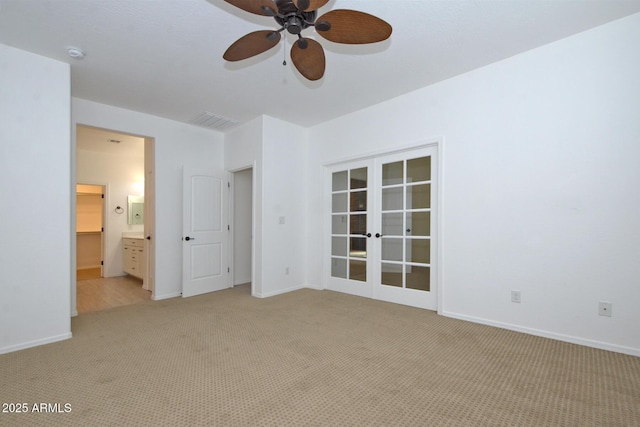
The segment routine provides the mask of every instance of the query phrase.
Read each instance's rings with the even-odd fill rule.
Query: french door
[[[327,257],[329,261],[327,289],[433,310],[437,309],[435,251],[437,176],[436,147],[429,147],[335,166],[327,168],[327,192],[331,195],[327,210],[329,243]]]

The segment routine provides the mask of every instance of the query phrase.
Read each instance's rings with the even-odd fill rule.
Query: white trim
[[[512,324],[494,321],[482,318],[444,311],[440,314],[446,317],[499,328],[541,337],[574,344],[581,345],[587,347],[610,351],[640,357],[640,349],[629,347],[616,345],[604,342],[576,337],[533,328],[530,328]]]
[[[39,346],[56,342],[66,340],[72,338],[72,332],[63,334],[57,335],[41,339],[30,341],[6,347],[0,348],[0,355],[9,353],[25,349]]]
[[[321,275],[321,289],[335,290],[329,284],[331,269],[330,257],[326,258],[331,244],[330,234],[325,232],[331,229],[330,213],[331,209],[331,194],[327,190],[331,185],[331,169],[343,167],[353,168],[354,164],[371,162],[370,167],[374,166],[379,158],[410,153],[418,150],[431,149],[435,150],[436,169],[437,173],[435,190],[436,190],[436,201],[435,214],[437,223],[435,230],[436,253],[435,264],[430,267],[434,270],[435,278],[435,310],[440,314],[444,305],[442,268],[443,264],[443,228],[442,224],[443,214],[443,156],[444,136],[436,136],[423,139],[391,149],[383,149],[369,152],[365,154],[351,156],[323,163],[323,187],[322,191],[323,203],[323,229]],[[341,290],[337,291],[376,299],[380,299],[376,292],[376,286],[370,291],[366,289],[362,292],[356,292]],[[387,301],[391,299],[382,299]]]
[[[252,292],[252,296],[254,297],[261,298],[267,298],[278,295],[298,290],[308,288],[308,286],[304,285],[299,285],[295,286],[284,289],[268,292],[269,293],[257,294]]]
[[[372,159],[377,157],[395,154],[422,148],[427,148],[433,146],[440,147],[444,139],[443,135],[435,137],[423,139],[391,149],[382,149],[365,153],[367,154],[354,155],[338,159],[323,163],[322,166],[325,167],[337,166],[343,163],[350,163],[355,161]]]
[[[251,293],[255,297],[255,286],[256,268],[255,264],[256,256],[255,242],[256,230],[256,212],[257,208],[256,203],[256,186],[257,180],[256,173],[257,161],[254,160],[251,164],[246,165],[235,168],[228,171],[232,188],[229,194],[229,223],[231,227],[231,231],[229,235],[229,243],[228,256],[231,273],[231,278],[230,287],[236,286],[235,284],[233,244],[234,239],[235,227],[234,221],[235,217],[234,208],[234,195],[235,173],[247,170],[251,170],[251,210],[251,237]]]
[[[228,232],[227,259],[228,269],[227,283],[229,288],[235,287],[235,266],[234,251],[235,241],[235,207],[234,209],[235,201],[235,172],[227,171],[227,179],[228,183],[227,190],[228,194],[227,198],[228,202],[227,206],[228,214]]]
[[[438,170],[437,177],[438,181],[435,189],[437,193],[436,197],[437,201],[436,212],[437,220],[436,260],[436,278],[437,296],[436,294],[437,313],[441,315],[444,305],[444,296],[445,292],[444,287],[444,249],[443,245],[444,239],[444,223],[445,219],[444,212],[444,167],[445,137],[439,137],[436,149],[437,166]]]
[[[170,293],[161,295],[152,295],[151,299],[155,301],[173,298],[182,296],[182,293],[180,292],[172,292],[174,293]]]

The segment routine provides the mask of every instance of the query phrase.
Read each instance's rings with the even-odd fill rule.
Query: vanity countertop
[[[122,238],[137,239],[144,239],[144,237],[143,233],[129,232],[123,232],[122,234]]]

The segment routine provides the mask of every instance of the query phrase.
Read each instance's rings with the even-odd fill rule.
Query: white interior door
[[[330,196],[327,215],[328,219],[329,241],[327,246],[330,252],[327,258],[329,259],[327,289],[334,290],[360,296],[373,297],[373,290],[371,283],[373,265],[372,260],[372,243],[373,217],[370,213],[372,202],[372,160],[366,160],[333,167],[327,170],[327,185]]]
[[[182,296],[187,297],[223,289],[229,287],[228,282],[227,244],[228,236],[226,201],[227,195],[226,174],[209,171],[196,171],[185,167],[183,174],[183,219],[184,223],[183,248],[183,277]]]
[[[436,147],[430,147],[329,167],[326,176],[327,199],[326,246],[328,250],[327,289],[433,310],[437,309],[435,252],[436,246],[436,182],[437,174]]]
[[[433,310],[437,310],[437,296],[435,254],[436,228],[436,181],[437,175],[436,148],[431,148],[386,156],[376,159],[376,195],[375,202],[377,255],[375,260],[374,277],[374,298],[383,300]]]

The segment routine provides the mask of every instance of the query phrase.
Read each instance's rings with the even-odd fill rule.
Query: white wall
[[[71,191],[69,133],[70,107],[70,68],[66,64],[0,44],[0,164],[0,232],[3,242],[0,248],[0,354],[71,337],[69,296],[71,231],[69,219],[71,200],[76,194]]]
[[[225,153],[225,170],[234,171],[251,167],[253,171],[253,210],[252,214],[253,220],[253,247],[252,296],[262,297],[262,259],[261,255],[263,246],[262,211],[262,162],[263,118],[259,117],[227,132],[224,139]]]
[[[125,274],[123,270],[123,257],[121,239],[123,232],[143,231],[143,225],[129,225],[127,219],[127,195],[142,195],[143,191],[139,184],[144,178],[144,152],[141,148],[140,156],[134,156],[129,153],[125,154],[99,152],[83,150],[77,151],[76,178],[78,183],[92,183],[102,185],[107,185],[108,193],[105,199],[106,206],[105,229],[105,249],[104,258],[105,266],[104,277],[121,276]],[[121,206],[125,211],[121,214],[115,213],[116,206]]]
[[[263,296],[270,296],[306,286],[306,235],[304,231],[306,226],[307,178],[306,180],[308,138],[306,129],[265,115],[264,119],[263,162],[263,244],[265,249],[263,253]]]
[[[310,130],[310,150],[307,258],[310,284],[322,285],[321,257],[323,253],[315,242],[321,241],[322,165],[339,159],[385,150],[438,136],[444,137],[443,169],[442,268],[442,314],[640,356],[640,310],[636,307],[640,297],[640,220],[640,168],[637,163],[640,156],[640,51],[635,40],[640,40],[640,15],[634,15],[318,126]],[[598,317],[599,300],[613,302],[613,317]],[[522,304],[510,302],[510,289],[522,291]]]
[[[72,98],[72,130],[79,124],[104,128],[134,135],[151,137],[155,138],[155,200],[155,228],[156,262],[154,299],[162,299],[180,295],[182,287],[182,171],[184,164],[196,168],[212,168],[222,172],[224,163],[224,150],[223,133],[145,114],[79,99]]]
[[[305,229],[307,134],[306,129],[268,116],[262,116],[225,134],[225,164],[227,169],[232,171],[253,165],[254,187],[254,282],[252,286],[252,295],[259,297],[267,297],[306,286]],[[284,224],[280,224],[280,217],[284,217]]]

